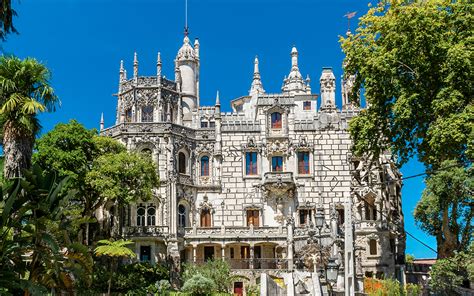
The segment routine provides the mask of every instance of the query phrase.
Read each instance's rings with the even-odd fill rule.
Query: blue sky
[[[23,0],[12,2],[19,15],[15,20],[19,35],[11,35],[3,45],[3,51],[22,57],[33,56],[47,65],[53,73],[52,83],[62,102],[62,106],[57,112],[41,116],[43,132],[49,131],[58,123],[76,119],[89,128],[98,127],[101,112],[104,112],[106,126],[113,125],[115,116],[116,100],[112,95],[117,92],[119,63],[122,58],[130,76],[132,72],[133,52],[137,51],[139,59],[139,75],[152,75],[156,73],[156,58],[158,50],[162,53],[164,75],[174,78],[173,59],[182,43],[184,22],[184,0]],[[347,31],[347,21],[343,16],[350,11],[357,11],[357,17],[367,12],[368,1],[341,0],[188,0],[190,38],[199,37],[201,48],[201,105],[214,104],[216,91],[219,90],[224,111],[230,111],[229,100],[247,94],[251,83],[254,57],[258,54],[263,84],[267,92],[279,92],[283,78],[290,70],[290,51],[293,44],[298,48],[300,69],[303,75],[310,74],[313,92],[319,93],[319,77],[323,67],[333,67],[336,77],[340,77],[343,55],[338,40]],[[404,181],[403,194],[403,204],[406,230],[435,248],[435,239],[428,236],[415,226],[412,213],[424,187],[422,177]],[[434,253],[407,236],[407,252],[418,257],[434,257]],[[402,167],[402,172],[407,176],[423,172],[423,167],[415,160]],[[338,81],[337,104],[341,101]]]

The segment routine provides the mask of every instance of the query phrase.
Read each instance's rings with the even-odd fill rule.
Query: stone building
[[[128,149],[149,152],[158,166],[160,181],[153,200],[138,202],[120,214],[120,234],[134,241],[138,260],[156,262],[171,260],[178,271],[180,261],[199,263],[212,258],[221,258],[229,262],[234,272],[244,275],[248,280],[234,283],[237,294],[247,283],[258,283],[262,271],[276,278],[283,278],[284,273],[311,271],[314,263],[320,268],[329,259],[337,264],[340,274],[332,289],[341,291],[348,289],[362,290],[363,277],[398,277],[402,274],[405,243],[401,202],[401,176],[388,153],[374,162],[352,156],[348,123],[360,110],[349,101],[351,78],[342,81],[342,111],[336,107],[336,80],[331,68],[323,68],[320,80],[320,95],[312,93],[309,77],[304,79],[298,67],[298,51],[294,46],[291,51],[291,66],[279,93],[271,94],[264,91],[258,61],[255,57],[253,78],[249,77],[250,89],[247,94],[231,101],[232,112],[223,113],[218,92],[213,106],[200,106],[200,45],[197,38],[192,45],[187,33],[174,61],[175,76],[173,80],[162,76],[162,61],[158,53],[155,76],[138,75],[138,57],[134,56],[133,75],[130,79],[121,62],[115,126],[105,128],[101,120],[101,134],[120,140]],[[312,242],[323,259],[308,260]],[[325,222],[317,229],[315,218],[318,212]],[[304,284],[294,279],[294,287]],[[105,218],[112,216],[104,210]]]

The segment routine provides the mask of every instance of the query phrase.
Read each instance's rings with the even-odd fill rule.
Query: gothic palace
[[[139,76],[137,54],[134,58],[133,75],[130,79],[121,62],[115,126],[106,128],[101,120],[101,135],[118,139],[129,149],[150,153],[159,170],[160,182],[156,189],[155,199],[137,203],[120,212],[110,206],[97,214],[100,221],[115,220],[117,234],[134,241],[137,260],[154,262],[173,262],[176,274],[182,262],[198,264],[213,258],[227,260],[234,272],[245,277],[234,284],[234,290],[246,285],[258,283],[261,272],[280,279],[286,273],[304,273],[312,270],[312,265],[325,266],[330,262],[337,265],[339,275],[334,286],[335,291],[353,290],[362,291],[363,277],[402,278],[405,249],[405,238],[401,200],[401,175],[388,153],[379,158],[375,165],[370,165],[366,158],[352,157],[348,122],[361,110],[350,103],[349,94],[354,78],[341,79],[342,111],[336,107],[336,80],[331,68],[323,68],[320,80],[320,95],[312,93],[309,77],[304,79],[298,67],[298,51],[294,46],[291,51],[291,67],[279,94],[271,94],[264,91],[259,70],[259,61],[255,57],[253,79],[248,94],[231,100],[232,113],[221,112],[221,102],[217,93],[214,106],[200,106],[200,45],[197,39],[191,44],[187,33],[174,61],[175,80],[162,77],[162,61],[158,53],[155,76]],[[310,260],[311,251],[320,257]],[[295,280],[294,286],[303,284]]]

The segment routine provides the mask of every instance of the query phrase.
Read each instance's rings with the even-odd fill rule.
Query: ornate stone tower
[[[192,124],[193,112],[196,113],[199,108],[199,70],[200,66],[199,57],[199,41],[195,39],[194,47],[190,45],[190,41],[188,36],[188,32],[186,29],[182,47],[178,51],[175,61],[175,70],[177,74],[177,77],[180,83],[182,114],[182,122],[189,127]]]

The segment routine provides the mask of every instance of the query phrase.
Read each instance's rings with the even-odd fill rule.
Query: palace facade
[[[121,235],[134,241],[137,260],[154,262],[173,261],[177,273],[180,262],[199,263],[213,258],[227,260],[234,271],[248,280],[234,283],[236,291],[249,283],[258,283],[261,271],[277,279],[285,273],[313,271],[313,263],[324,268],[330,262],[337,265],[339,275],[333,289],[340,292],[349,289],[362,290],[363,277],[401,277],[404,263],[405,239],[401,201],[401,175],[388,152],[375,161],[351,155],[351,140],[348,130],[348,122],[361,111],[349,99],[353,78],[341,79],[342,109],[336,108],[336,79],[331,68],[323,68],[319,83],[319,95],[312,92],[309,77],[304,79],[298,67],[298,51],[294,46],[290,54],[289,72],[279,93],[267,93],[263,87],[258,61],[255,57],[253,77],[249,77],[250,89],[247,94],[231,101],[232,113],[222,113],[220,98],[216,95],[214,106],[200,106],[200,45],[197,38],[192,45],[187,33],[174,61],[175,80],[162,77],[162,61],[158,53],[155,76],[138,75],[138,59],[135,53],[132,78],[128,76],[121,62],[115,126],[105,128],[101,120],[101,135],[116,138],[129,149],[150,153],[159,170],[160,182],[156,189],[154,199],[135,203],[122,212],[108,207],[99,214],[100,219],[115,221],[115,229]],[[295,287],[301,284],[301,280],[294,280]]]

